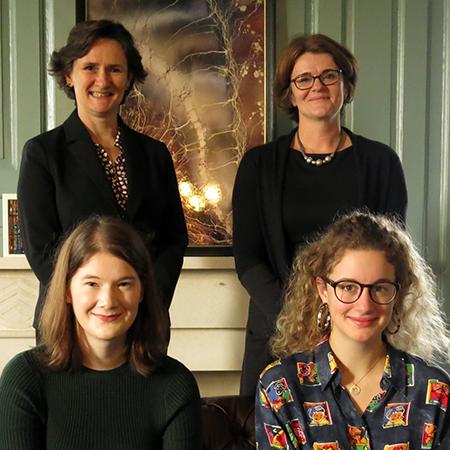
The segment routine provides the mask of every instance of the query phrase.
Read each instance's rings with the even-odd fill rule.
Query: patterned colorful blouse
[[[380,393],[375,396],[361,417],[347,392],[340,384],[341,378],[327,339],[312,352],[295,354],[285,359],[273,362],[261,373],[256,401],[256,437],[259,450],[275,449],[348,450],[393,450],[450,449],[450,419],[447,413],[450,379],[443,370],[429,366],[421,360],[388,345],[384,373],[380,382]]]
[[[105,171],[108,180],[111,184],[117,202],[122,209],[126,209],[126,205],[128,198],[128,182],[126,172],[126,164],[121,137],[120,130],[118,130],[115,140],[114,145],[122,151],[115,161],[111,161],[105,149],[101,145],[96,143],[95,145],[99,159]]]

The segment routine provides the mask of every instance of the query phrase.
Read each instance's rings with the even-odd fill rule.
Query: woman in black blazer
[[[172,160],[165,145],[127,127],[118,115],[120,106],[135,82],[143,82],[147,74],[142,65],[140,55],[134,44],[131,34],[120,24],[105,20],[78,23],[71,31],[66,45],[53,53],[50,63],[50,71],[70,98],[75,99],[76,109],[62,125],[28,141],[24,146],[18,185],[19,218],[26,256],[40,283],[40,289],[34,324],[37,330],[46,287],[51,275],[55,250],[60,239],[79,222],[93,214],[119,217],[135,226],[141,233],[154,260],[158,284],[165,303],[169,307],[181,267],[187,241],[187,233]]]

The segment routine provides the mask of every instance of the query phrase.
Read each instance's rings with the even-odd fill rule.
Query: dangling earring
[[[317,316],[317,326],[320,331],[328,331],[331,325],[331,317],[329,312],[328,305],[327,303],[322,303],[319,308]]]
[[[396,309],[394,307],[391,323],[393,323],[395,327],[393,331],[389,330],[389,325],[386,329],[386,333],[390,335],[394,335],[399,331],[401,324],[400,316]]]

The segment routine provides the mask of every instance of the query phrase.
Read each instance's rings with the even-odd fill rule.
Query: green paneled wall
[[[354,52],[360,64],[360,77],[355,100],[346,111],[346,124],[356,132],[384,142],[394,147],[402,159],[406,174],[409,193],[408,228],[438,275],[440,286],[450,305],[450,210],[449,206],[450,126],[450,0],[274,0],[276,4],[276,33],[275,46],[277,54],[293,35],[302,32],[323,32],[342,42]],[[64,43],[68,31],[75,21],[75,1],[69,0],[1,0],[0,17],[1,24],[0,119],[0,192],[14,192],[17,178],[17,168],[23,143],[27,138],[62,122],[74,105],[60,93],[45,73],[44,62],[48,61],[49,52]],[[275,134],[282,134],[293,126],[285,116],[275,114]]]

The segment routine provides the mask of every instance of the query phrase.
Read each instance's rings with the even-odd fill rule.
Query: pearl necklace
[[[315,159],[310,156],[306,155],[304,146],[300,138],[299,129],[297,129],[296,137],[298,141],[299,149],[306,163],[313,165],[318,166],[331,162],[341,145],[344,137],[345,139],[345,134],[342,130],[340,131],[339,140],[336,148],[333,152],[322,159],[320,158]]]
[[[361,393],[361,389],[359,385],[359,384],[375,367],[381,359],[386,357],[387,356],[383,355],[382,356],[375,361],[375,362],[369,369],[358,381],[353,383],[350,387],[349,389],[352,395],[358,395]]]

